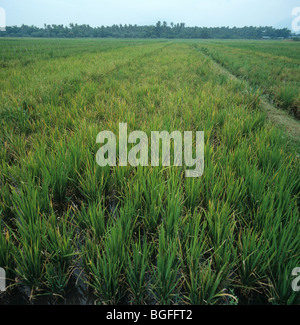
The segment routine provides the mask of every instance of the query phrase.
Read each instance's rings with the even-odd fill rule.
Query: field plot
[[[104,304],[299,304],[299,293],[292,290],[292,270],[300,265],[299,189],[299,155],[284,133],[269,122],[260,107],[260,101],[256,91],[219,73],[211,59],[202,52],[204,48],[213,57],[235,62],[239,66],[239,55],[244,55],[246,43],[214,44],[191,41],[53,40],[1,40],[0,59],[0,159],[0,266],[6,270],[9,286],[5,293],[0,294],[0,302],[6,303],[18,298],[23,302],[36,302],[45,297],[54,303],[78,302]],[[184,167],[99,167],[96,163],[96,138],[99,131],[108,130],[117,134],[120,122],[128,123],[128,131],[141,130],[150,135],[150,131],[205,131],[205,169],[202,178],[184,178]],[[287,44],[285,49],[278,47],[278,56],[283,50],[291,56],[281,65],[276,64],[273,69],[299,68],[299,59],[293,47]],[[258,69],[264,84],[271,87],[271,70]],[[299,70],[290,77],[299,94]],[[266,52],[264,61],[272,65],[272,55]]]
[[[300,116],[300,45],[296,42],[284,42],[272,41],[268,42],[254,41],[235,41],[221,42],[215,41],[204,45],[206,46],[202,49],[215,60],[231,71],[233,74],[250,82],[251,85],[257,87],[265,95],[279,107],[288,111],[295,115],[299,120]]]

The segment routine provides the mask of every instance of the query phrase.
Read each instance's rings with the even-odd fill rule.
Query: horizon
[[[127,23],[123,24],[113,23],[115,24],[92,26],[88,24],[80,24],[71,22],[66,24],[60,24],[44,23],[43,26],[39,26],[31,24],[31,25],[27,24],[17,25],[8,25],[5,27],[16,27],[20,28],[22,25],[31,27],[31,26],[43,29],[46,26],[62,26],[65,28],[70,28],[72,24],[73,25],[82,26],[86,25],[92,28],[100,28],[104,26],[105,28],[115,26],[128,26],[149,27],[155,27],[158,22],[162,23],[166,21],[164,20],[160,20],[155,23],[151,24],[147,24],[143,25]],[[286,28],[292,31],[293,32],[291,28],[285,27],[279,28],[281,27],[277,27],[265,25],[259,25],[255,26],[251,25],[239,26],[224,26],[226,25],[220,26],[196,26],[198,25],[191,26],[187,26],[184,21],[180,21],[182,22],[171,22],[175,25],[174,26],[178,24],[184,24],[186,28],[209,28],[207,29],[214,28],[227,28],[231,29],[236,28],[238,29],[243,28],[248,28],[252,27],[257,28],[270,28],[279,29],[286,29]],[[167,22],[167,27],[173,27],[169,24],[172,24]]]
[[[220,27],[239,28],[252,26],[257,27],[273,27],[277,29],[286,28],[292,31],[292,24],[295,18],[292,14],[293,9],[300,6],[299,0],[275,0],[270,5],[269,1],[249,0],[186,0],[185,2],[177,0],[167,0],[163,2],[156,0],[146,0],[142,1],[130,0],[126,2],[119,0],[103,0],[99,1],[93,0],[86,0],[84,7],[79,0],[57,0],[53,1],[47,0],[42,1],[34,0],[29,0],[25,3],[18,0],[0,0],[0,5],[6,12],[6,26],[19,26],[24,25],[40,27],[47,25],[58,25],[69,26],[70,24],[87,25],[94,27],[118,25],[132,25],[145,26],[154,25],[159,21],[165,21],[169,24],[185,22],[186,27],[210,27],[215,28]]]

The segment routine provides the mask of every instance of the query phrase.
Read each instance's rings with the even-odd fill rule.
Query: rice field
[[[240,41],[219,42],[215,41],[201,49],[223,66],[230,70],[235,75],[250,82],[250,84],[268,98],[268,100],[277,106],[289,112],[297,118],[300,119],[300,58],[299,45],[295,42],[282,42]]]
[[[0,39],[0,265],[7,273],[7,290],[0,294],[0,303],[66,303],[118,305],[196,305],[299,304],[300,293],[292,290],[292,270],[300,265],[299,182],[299,147],[291,141],[288,134],[269,121],[261,105],[260,96],[265,95],[282,109],[292,110],[295,106],[299,108],[299,44],[286,42],[155,40],[90,40]],[[128,133],[140,129],[148,135],[153,131],[205,131],[205,173],[199,178],[184,178],[184,167],[99,167],[96,162],[96,154],[99,149],[96,139],[99,132],[109,130],[117,134],[121,122],[128,124]],[[231,79],[217,69],[215,62],[220,63],[246,82]]]

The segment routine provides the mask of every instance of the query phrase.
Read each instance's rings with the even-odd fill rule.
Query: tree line
[[[15,26],[6,27],[6,31],[0,33],[0,37],[34,37],[57,38],[144,38],[165,38],[194,39],[198,38],[205,39],[250,39],[273,38],[287,38],[293,35],[288,28],[278,29],[271,27],[253,27],[255,26],[237,28],[221,27],[188,27],[183,23],[171,24],[169,25],[165,22],[159,22],[154,25],[149,26],[127,25],[117,25],[96,27],[92,27],[86,24],[80,25],[72,23],[68,26],[51,24],[40,27],[24,25],[19,27]]]

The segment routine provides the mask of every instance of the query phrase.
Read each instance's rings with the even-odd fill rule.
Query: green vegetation
[[[13,296],[18,287],[29,288],[33,302],[38,296],[65,297],[69,289],[83,280],[94,293],[94,302],[101,304],[298,304],[300,294],[291,290],[292,269],[300,266],[299,183],[300,168],[298,152],[285,133],[269,122],[261,108],[258,93],[243,83],[220,74],[213,61],[203,51],[212,55],[222,48],[218,56],[233,60],[230,54],[246,52],[228,44],[191,41],[58,40],[2,39],[0,54],[0,135],[0,266],[7,270],[9,286],[5,296]],[[100,131],[109,130],[118,135],[119,122],[128,123],[128,131],[141,130],[149,134],[152,130],[205,131],[205,174],[198,179],[184,178],[184,167],[99,167],[96,163],[96,136]],[[288,43],[277,43],[279,51],[295,54]],[[296,65],[297,57],[279,61]],[[261,70],[267,84],[272,77]],[[265,64],[272,61],[272,56],[265,54]],[[276,68],[286,69],[281,63]]]
[[[94,28],[88,25],[69,24],[69,26],[59,25],[46,25],[45,23],[43,28],[32,26],[23,25],[19,27],[13,26],[6,27],[6,31],[1,33],[0,37],[22,37],[55,38],[144,38],[164,38],[173,39],[177,38],[184,39],[211,39],[215,38],[220,39],[261,39],[265,37],[276,39],[289,38],[292,34],[288,28],[278,29],[266,26],[256,27],[252,26],[239,28],[235,27],[231,28],[227,27],[188,27],[183,23],[171,23],[169,27],[166,21],[162,22],[158,21],[156,25],[142,26],[122,24],[118,25],[95,27]]]
[[[213,42],[205,45],[203,51],[235,75],[249,81],[252,86],[256,87],[272,101],[278,106],[294,114],[298,118],[300,118],[300,68],[299,63],[300,57],[299,44],[292,42],[261,42],[253,41],[251,42]]]

